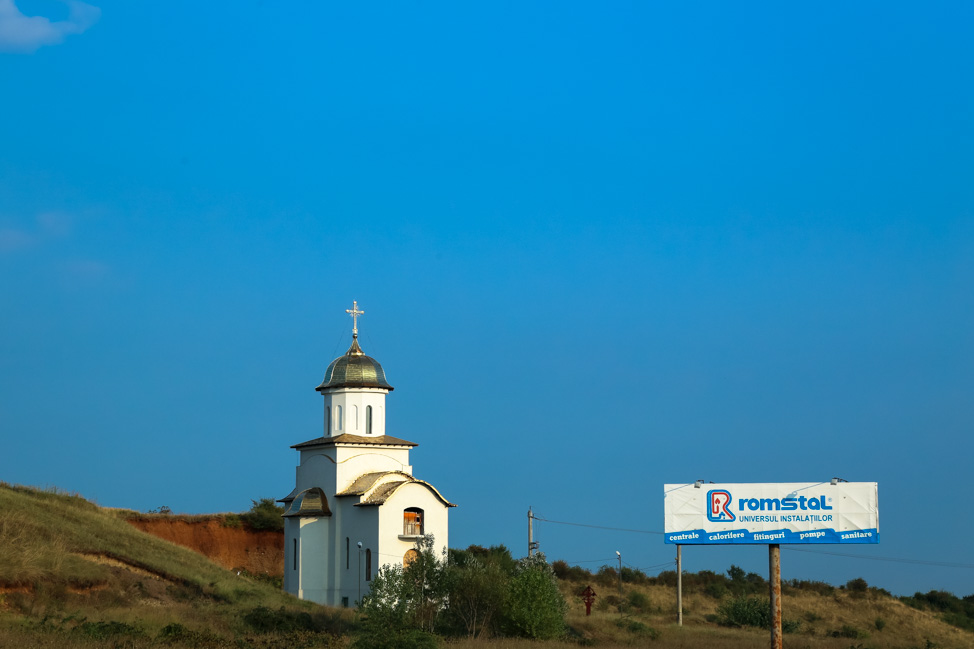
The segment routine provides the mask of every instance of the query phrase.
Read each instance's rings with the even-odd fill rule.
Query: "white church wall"
[[[343,490],[357,478],[366,473],[392,471],[401,471],[411,474],[413,468],[409,464],[409,448],[389,448],[377,447],[365,449],[361,448],[338,447],[336,451],[337,469],[336,484],[339,491]]]
[[[351,434],[363,436],[378,436],[385,435],[385,411],[384,407],[386,391],[377,389],[361,388],[344,388],[337,391],[324,394],[326,412],[325,417],[325,436],[336,436],[342,434]],[[372,423],[371,432],[368,432],[367,421],[367,408],[372,406]],[[327,430],[328,422],[327,408],[331,408],[331,428]],[[342,416],[338,415],[340,407]]]
[[[402,565],[403,558],[406,552],[414,547],[418,537],[404,534],[404,513],[407,508],[418,508],[423,510],[423,535],[434,535],[434,550],[439,558],[443,549],[448,546],[448,508],[426,486],[416,483],[411,483],[402,486],[380,507],[379,524],[382,534],[379,543],[383,563]]]
[[[379,565],[378,507],[354,507],[360,499],[353,497],[339,498],[336,508],[340,510],[341,522],[341,535],[336,540],[341,552],[337,555],[336,570],[338,577],[333,595],[333,605],[342,606],[342,598],[346,598],[350,606],[354,606],[362,596],[368,594],[371,580],[366,579],[367,553],[371,551],[372,561],[370,577],[374,578]],[[346,537],[348,541],[348,554],[346,554]],[[360,552],[358,546],[358,542],[363,544]]]
[[[300,464],[296,469],[296,486],[300,492],[315,486],[323,489],[330,500],[334,493],[331,488],[335,484],[336,470],[335,461],[327,454],[333,451],[320,449],[302,451],[300,457]]]
[[[299,519],[297,541],[299,580],[297,592],[299,598],[306,599],[320,603],[326,603],[327,586],[326,581],[326,571],[328,556],[328,534],[331,522],[329,517],[310,517]]]

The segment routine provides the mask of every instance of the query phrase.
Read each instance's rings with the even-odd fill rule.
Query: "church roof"
[[[416,483],[426,487],[444,504],[449,507],[456,506],[445,499],[436,488],[427,482],[419,480],[404,472],[393,471],[391,472],[372,472],[361,475],[344,490],[336,494],[336,497],[347,497],[356,496],[362,499],[354,506],[378,506],[384,504],[392,494],[402,486],[406,484]]]
[[[387,382],[383,369],[377,360],[364,354],[357,340],[357,332],[353,336],[352,345],[344,355],[332,361],[326,370],[323,381],[315,390],[320,391],[348,387],[379,388],[391,391],[395,389]]]
[[[347,488],[336,494],[336,496],[345,496],[362,495],[368,491],[382,478],[388,476],[396,476],[401,477],[405,480],[411,480],[412,476],[404,472],[371,472],[362,475],[355,479]]]
[[[302,491],[293,497],[289,496],[288,506],[286,512],[282,515],[285,517],[300,517],[331,516],[332,514],[328,506],[326,497],[323,490],[318,487],[314,487]]]
[[[291,448],[300,449],[321,446],[330,446],[346,444],[351,445],[403,446],[410,447],[418,446],[417,443],[386,435],[376,436],[363,436],[348,434],[344,434],[330,437],[321,437],[303,442],[292,446]]]

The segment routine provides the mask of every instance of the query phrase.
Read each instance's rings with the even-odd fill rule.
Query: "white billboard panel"
[[[672,484],[664,485],[664,542],[676,544],[746,544],[879,543],[878,483],[825,482],[821,483],[770,483]]]

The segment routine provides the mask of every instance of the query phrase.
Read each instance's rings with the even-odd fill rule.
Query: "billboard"
[[[878,486],[876,482],[798,483],[706,483],[664,485],[664,541],[673,544],[748,544],[879,543],[878,507]]]

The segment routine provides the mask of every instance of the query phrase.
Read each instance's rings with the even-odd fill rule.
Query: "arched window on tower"
[[[335,429],[339,431],[342,430],[342,405],[335,405]]]
[[[424,513],[422,509],[418,508],[408,508],[404,510],[403,519],[403,536],[419,536],[423,535],[423,517]]]
[[[371,549],[366,549],[366,569],[365,577],[366,581],[371,581],[372,577],[372,556]]]
[[[371,405],[366,407],[366,434],[372,434],[372,415],[373,411]]]
[[[325,424],[325,428],[326,434],[330,434],[331,430],[331,410],[330,406],[326,406],[326,410],[325,417],[326,421]]]

